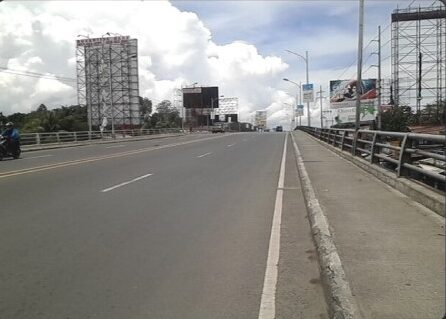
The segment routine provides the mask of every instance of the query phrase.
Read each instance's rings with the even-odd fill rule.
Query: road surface
[[[258,318],[267,263],[271,230],[286,133],[240,133],[181,137],[28,152],[20,160],[0,162],[0,187],[2,196],[0,214],[0,317],[25,319],[150,318]],[[319,279],[318,266],[299,186],[293,153],[288,139],[289,149],[284,162],[286,170],[282,204],[281,245],[276,297],[276,318],[326,318],[326,307]]]

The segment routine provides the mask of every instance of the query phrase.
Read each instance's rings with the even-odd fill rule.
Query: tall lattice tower
[[[446,99],[446,10],[444,2],[436,1],[429,7],[411,7],[404,9],[398,9],[393,12],[392,17],[392,77],[393,97],[396,105],[406,105],[412,107],[419,116],[422,106],[428,104],[443,103]]]
[[[107,37],[79,39],[76,43],[77,75],[78,104],[87,105],[89,126],[90,130],[105,123],[121,129],[140,125],[141,120],[139,100],[138,57],[137,39],[132,39],[128,36]]]

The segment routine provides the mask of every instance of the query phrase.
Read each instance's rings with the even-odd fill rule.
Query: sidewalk
[[[302,155],[306,169],[319,202],[327,218],[346,276],[360,312],[361,318],[398,319],[431,319],[442,318],[445,312],[445,239],[444,218],[422,207],[400,193],[394,190],[354,165],[336,155],[305,133],[298,131],[293,134]]]

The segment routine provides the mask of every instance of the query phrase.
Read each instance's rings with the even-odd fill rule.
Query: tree
[[[40,104],[36,111],[36,112],[43,113],[47,112],[48,111],[47,107],[43,104]]]
[[[150,115],[152,112],[152,101],[149,99],[145,97],[139,97],[140,109],[141,114],[144,119],[146,116],[150,116]]]
[[[410,124],[413,114],[409,106],[393,106],[389,111],[383,112],[381,116],[382,122],[382,130],[386,131],[405,132],[409,131],[408,126]]]
[[[445,124],[446,122],[446,101],[438,101],[440,102],[436,102],[428,104],[421,110],[420,119],[420,124],[425,124],[438,125]]]
[[[151,124],[155,124],[154,127],[159,128],[166,128],[181,127],[181,119],[179,113],[177,109],[173,107],[171,101],[168,100],[164,100],[158,104],[157,104],[156,108],[157,112],[152,115]]]
[[[21,113],[14,113],[6,117],[6,122],[11,122],[15,124],[13,125],[17,128],[21,129],[23,126],[25,122],[27,114]]]
[[[143,128],[148,128],[152,127],[151,122],[152,105],[152,101],[149,99],[145,97],[138,97],[139,99],[141,117],[143,124]]]
[[[3,125],[7,122],[7,117],[2,114],[4,113],[0,112],[0,129],[1,129]]]

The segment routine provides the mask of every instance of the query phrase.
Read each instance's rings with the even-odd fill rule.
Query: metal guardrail
[[[301,130],[344,151],[348,151],[354,156],[362,157],[371,163],[394,171],[398,177],[402,176],[422,181],[435,187],[444,190],[446,179],[445,171],[446,167],[446,155],[445,151],[446,141],[446,136],[442,135],[421,134],[397,132],[366,130],[342,129],[325,129],[310,127],[297,127]],[[428,165],[437,168],[432,170],[424,168],[419,164],[423,161],[429,160],[435,165]]]
[[[60,132],[30,133],[25,133],[20,136],[21,145],[24,146],[58,144],[68,143],[85,142],[99,140],[108,141],[133,138],[137,137],[153,135],[166,134],[182,133],[181,128],[170,128],[168,129],[138,129],[116,130],[114,136],[113,136],[111,131],[106,131],[102,132],[98,131]]]

